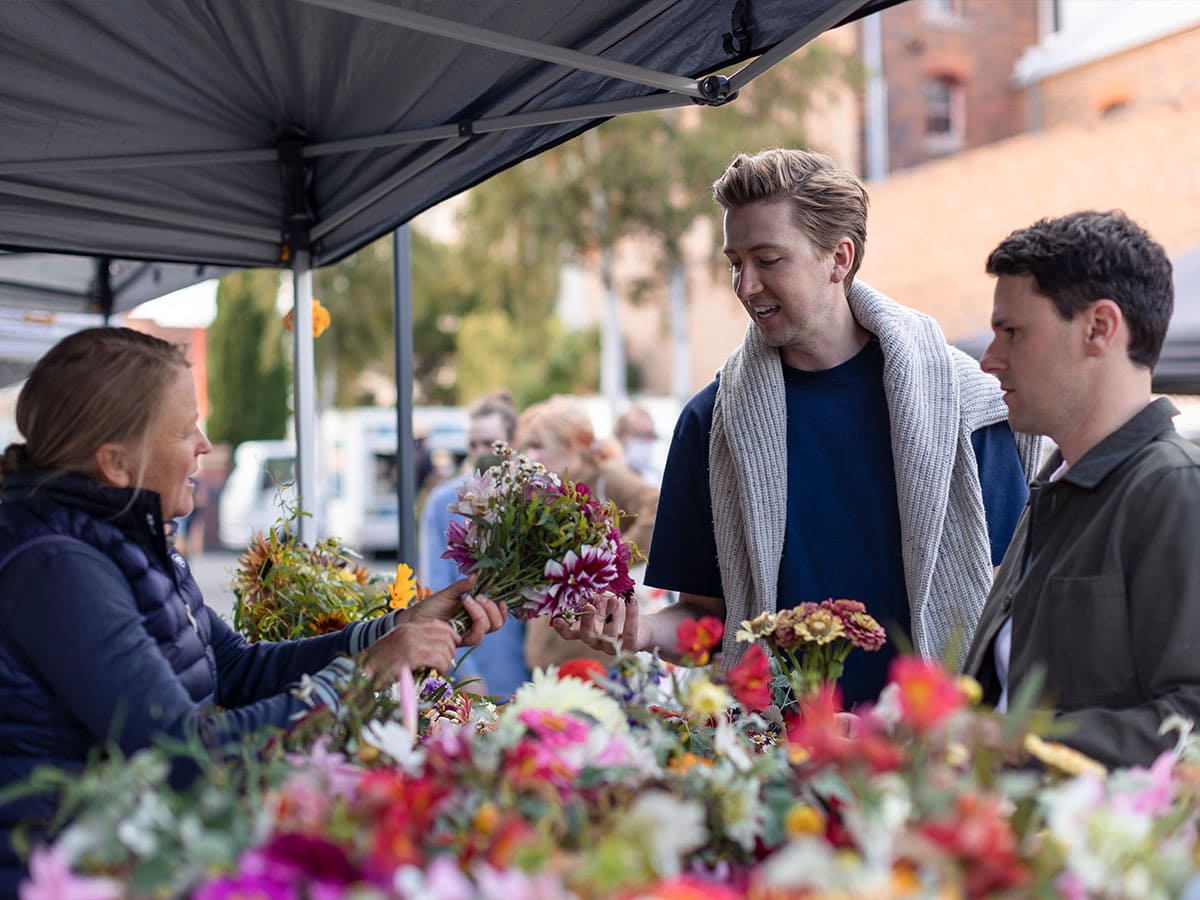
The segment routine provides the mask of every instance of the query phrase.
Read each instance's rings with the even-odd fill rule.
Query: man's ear
[[[1082,314],[1085,318],[1085,351],[1089,355],[1101,355],[1109,351],[1121,333],[1126,331],[1123,313],[1117,303],[1109,299],[1102,299],[1093,302]]]
[[[833,250],[832,258],[833,264],[830,279],[832,283],[839,284],[845,280],[853,264],[855,257],[855,251],[853,243],[849,237],[843,237],[838,241]]]
[[[112,486],[123,488],[133,486],[133,475],[129,453],[121,444],[113,443],[104,443],[94,453],[94,460],[99,479]]]

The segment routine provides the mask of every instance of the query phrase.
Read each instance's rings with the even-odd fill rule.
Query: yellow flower
[[[960,675],[955,680],[955,685],[967,700],[968,705],[973,706],[978,705],[982,699],[982,688],[978,681],[971,676],[967,675]]]
[[[776,620],[775,614],[768,612],[764,612],[750,620],[743,620],[735,636],[737,641],[751,643],[761,638],[771,636],[774,632]]]
[[[395,580],[388,588],[389,598],[389,609],[406,609],[410,603],[419,593],[413,568],[402,562],[397,565]]]
[[[840,618],[827,609],[818,609],[809,613],[797,627],[797,631],[805,640],[821,645],[829,643],[843,634],[844,626]]]
[[[339,631],[347,626],[348,620],[345,614],[338,609],[327,613],[320,613],[314,618],[310,627],[310,634],[319,635]]]
[[[1069,775],[1076,776],[1088,772],[1102,778],[1107,775],[1107,769],[1099,762],[1073,748],[1057,742],[1047,742],[1033,734],[1027,734],[1024,740],[1024,748],[1027,753],[1044,764],[1057,769]]]
[[[802,835],[818,835],[823,834],[825,826],[824,818],[818,810],[806,803],[797,803],[790,808],[785,817],[784,824],[785,831],[790,838]]]
[[[331,315],[318,299],[313,298],[311,307],[313,339],[319,338],[331,324]],[[294,330],[294,310],[290,310],[284,315],[283,325],[289,331]]]
[[[725,688],[706,679],[696,679],[689,683],[685,699],[686,705],[689,711],[698,716],[707,717],[714,717],[724,714],[731,702],[731,696]]]
[[[709,759],[690,752],[685,752],[671,758],[668,764],[668,769],[673,772],[683,774],[698,766],[712,767],[713,762]]]
[[[487,836],[494,834],[501,818],[500,811],[496,804],[489,801],[482,802],[474,815],[473,828],[477,833]]]
[[[947,744],[945,752],[945,762],[951,766],[958,768],[964,767],[970,763],[970,753],[967,747],[963,743],[956,741],[952,741]]]

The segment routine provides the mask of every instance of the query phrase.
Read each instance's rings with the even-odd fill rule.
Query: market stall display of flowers
[[[1178,897],[1197,866],[1195,816],[1200,795],[1200,753],[1186,723],[1179,723],[1179,745],[1150,768],[1108,772],[1044,743],[1035,752],[1057,764],[1037,770],[1002,766],[1027,739],[1028,713],[999,717],[972,706],[972,687],[928,662],[902,657],[878,706],[842,717],[835,687],[820,687],[782,711],[761,688],[771,677],[767,656],[752,652],[722,681],[709,668],[673,669],[646,655],[621,657],[609,673],[590,662],[540,672],[502,708],[438,680],[404,690],[392,714],[367,723],[335,747],[326,735],[305,747],[258,748],[239,764],[204,762],[206,773],[188,792],[169,789],[167,747],[97,763],[76,781],[43,773],[43,782],[62,785],[70,822],[51,847],[34,850],[28,898],[191,896],[198,898],[741,897]]]
[[[845,714],[835,684],[847,653],[877,650],[886,636],[859,603],[832,599],[742,623],[736,636],[753,646],[724,677],[710,663],[725,630],[717,618],[685,623],[676,650],[691,666],[673,666],[648,653],[618,655],[610,668],[583,660],[539,672],[502,706],[442,677],[405,679],[395,688],[358,677],[337,715],[320,709],[286,735],[264,734],[236,760],[211,758],[199,742],[98,759],[81,774],[41,769],[30,785],[60,791],[62,812],[53,844],[33,848],[22,900],[166,897],[224,898],[620,898],[1179,897],[1198,870],[1196,824],[1200,790],[1200,748],[1187,721],[1167,721],[1179,740],[1150,767],[1110,771],[1058,743],[1027,695],[1015,697],[1009,714],[1000,717],[978,706],[978,686],[918,657],[898,657],[879,703]],[[503,489],[498,472],[469,481],[459,498],[471,518],[450,540],[464,570],[503,556],[520,560],[520,576],[493,575],[525,613],[577,611],[590,590],[619,587],[624,562],[609,513],[574,485],[540,481],[517,460]],[[371,611],[422,599],[408,569],[389,590],[369,589]],[[268,556],[276,578],[291,583],[287,557],[267,542],[247,564],[262,577]],[[332,545],[324,556],[338,583],[364,586]],[[574,523],[553,553],[520,542],[535,526],[560,536]],[[172,788],[171,771],[185,757],[202,771],[186,789]],[[501,544],[488,539],[497,520],[512,530]],[[279,628],[282,603],[262,591]]]

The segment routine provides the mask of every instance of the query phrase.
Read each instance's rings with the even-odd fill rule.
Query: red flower
[[[841,619],[845,630],[845,637],[854,645],[868,651],[878,650],[886,642],[887,634],[874,618],[867,613],[865,607],[861,602],[847,599],[829,599],[820,604],[831,611]]]
[[[750,648],[742,659],[728,672],[726,680],[736,699],[746,709],[757,711],[762,709],[771,703],[770,676],[769,662],[761,645],[756,643]]]
[[[917,732],[924,733],[937,727],[965,705],[965,698],[949,675],[936,663],[910,656],[896,658],[891,665],[889,677],[898,687],[903,721]]]
[[[954,812],[940,819],[927,822],[921,829],[923,835],[955,858],[965,871],[968,897],[986,897],[1027,884],[1030,873],[1018,856],[1018,843],[1002,799],[995,796],[966,793],[957,797]]]
[[[704,616],[698,620],[686,619],[677,627],[677,649],[681,657],[693,665],[701,666],[708,663],[712,649],[719,645],[724,632],[724,626],[720,619],[712,616]]]
[[[827,685],[802,701],[799,714],[789,718],[786,723],[788,742],[807,753],[807,761],[817,767],[832,765],[843,767],[855,765],[864,767],[876,774],[896,770],[902,761],[903,750],[882,731],[882,726],[873,717],[844,714],[840,694],[836,687]]]
[[[850,848],[857,849],[857,844],[845,825],[841,810],[845,804],[836,797],[830,797],[826,800],[827,812],[825,830],[825,840],[835,848]]]
[[[786,727],[788,742],[807,752],[809,761],[816,766],[839,764],[853,757],[855,745],[848,739],[841,715],[843,709],[840,692],[836,686],[824,685],[802,700],[799,713],[788,720]]]
[[[597,680],[604,680],[607,676],[607,670],[599,661],[588,658],[575,658],[564,661],[558,668],[558,676],[560,680],[567,678],[575,678],[586,683],[593,683]]]
[[[293,883],[311,881],[333,885],[347,885],[361,877],[357,869],[349,859],[344,849],[320,837],[295,833],[280,833],[272,836],[268,844],[254,852],[262,860],[265,873],[281,881]]]

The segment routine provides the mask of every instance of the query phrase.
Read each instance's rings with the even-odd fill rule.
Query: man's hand
[[[631,651],[646,649],[649,635],[642,633],[648,630],[642,627],[636,598],[624,599],[616,595],[606,592],[594,595],[589,604],[585,605],[573,624],[560,617],[552,618],[551,624],[555,631],[564,639],[581,641],[589,647],[614,655],[621,649]]]

